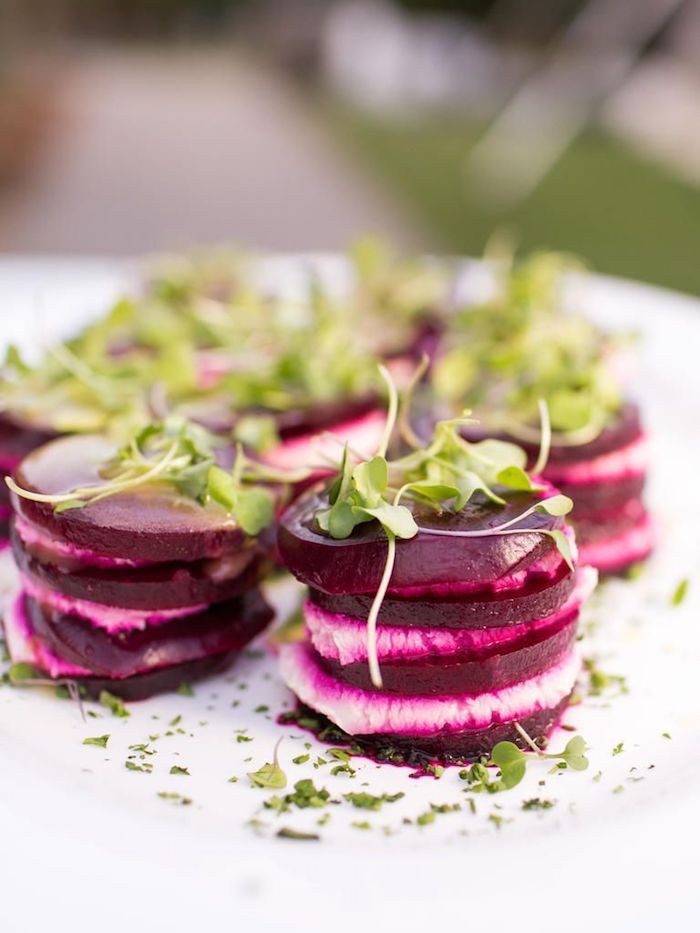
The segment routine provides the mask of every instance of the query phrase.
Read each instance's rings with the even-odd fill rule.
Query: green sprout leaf
[[[277,790],[287,787],[287,776],[280,766],[278,758],[278,750],[281,740],[279,740],[276,745],[274,750],[272,763],[266,762],[261,768],[256,771],[248,773],[248,776],[254,785],[261,788]]]
[[[491,753],[491,761],[500,768],[501,775],[500,779],[504,789],[510,789],[518,785],[526,774],[527,760],[525,754],[513,742],[503,741],[496,744]]]

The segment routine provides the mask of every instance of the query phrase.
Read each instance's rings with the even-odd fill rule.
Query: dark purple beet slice
[[[25,611],[33,632],[51,651],[64,660],[89,670],[99,677],[119,679],[217,654],[240,650],[271,621],[274,613],[257,590],[252,590],[237,598],[217,605],[201,613],[150,626],[143,630],[111,634],[94,626],[87,619],[54,611],[25,596]]]
[[[553,445],[550,452],[549,463],[559,465],[589,460],[625,446],[637,438],[642,430],[639,407],[636,403],[629,401],[623,405],[617,418],[594,439],[586,444],[574,445]],[[527,451],[531,465],[536,460],[540,445],[524,442],[518,438],[513,438],[508,435],[499,435],[505,439],[513,440]],[[470,440],[479,440],[485,437],[498,436],[488,431],[488,424],[468,429],[465,434]],[[543,475],[547,477],[546,468]]]
[[[516,729],[513,721],[492,725],[484,730],[437,734],[432,736],[415,736],[382,734],[353,736],[353,738],[368,756],[384,762],[392,762],[391,750],[397,750],[407,757],[416,753],[447,763],[474,760],[483,755],[488,756],[496,744],[501,741],[510,741],[522,748],[526,747],[521,735]],[[519,724],[533,739],[546,738],[558,722],[569,701],[568,696],[551,709],[542,710],[518,720]]]
[[[307,585],[330,594],[374,593],[379,586],[386,558],[387,540],[381,527],[374,522],[358,526],[349,539],[335,540],[316,530],[314,516],[317,510],[327,507],[326,495],[314,489],[305,494],[283,514],[278,535],[278,544],[283,561],[291,573]],[[391,580],[391,588],[455,582],[487,584],[507,574],[523,570],[555,547],[550,539],[539,534],[455,538],[419,533],[414,539],[397,541],[395,565]],[[495,506],[478,493],[458,515],[445,512],[440,516],[427,507],[415,506],[414,513],[418,524],[427,527],[471,530],[491,528],[516,517],[536,502],[538,498],[526,492],[510,495],[505,506]],[[524,520],[525,527],[546,529],[563,528],[563,519],[537,512]]]
[[[20,570],[45,586],[75,598],[130,609],[151,609],[164,610],[219,602],[233,598],[248,589],[255,587],[268,569],[269,563],[258,550],[242,551],[227,558],[206,561],[174,562],[136,567],[101,568],[82,565],[77,561],[54,561],[34,556],[23,544],[13,528],[10,534],[15,560]]]
[[[581,516],[585,512],[619,508],[623,506],[629,499],[637,499],[642,495],[645,485],[646,475],[637,475],[609,481],[581,484],[572,484],[562,483],[558,484],[559,491],[568,496],[574,501],[574,509],[571,515],[572,519]]]
[[[646,513],[643,503],[639,500],[631,500],[620,507],[596,511],[577,513],[575,525],[578,544],[582,546],[617,536],[631,529],[640,522]]]
[[[20,514],[62,540],[107,556],[152,561],[192,561],[234,552],[241,547],[246,537],[233,521],[217,508],[205,508],[192,501],[177,496],[175,490],[164,484],[160,486],[152,485],[106,498],[83,507],[58,513],[49,505],[13,495],[13,505]],[[15,471],[15,479],[23,488],[44,494],[65,493],[76,487],[101,482],[97,467],[114,452],[112,446],[102,438],[93,435],[57,439],[30,454]]]
[[[280,439],[284,441],[310,433],[315,433],[332,428],[337,424],[359,418],[376,409],[378,402],[374,395],[359,399],[347,399],[317,404],[307,408],[296,408],[276,415],[275,420]]]
[[[559,573],[552,579],[533,579],[517,589],[485,594],[477,593],[450,598],[412,599],[385,598],[380,609],[378,620],[380,624],[438,628],[484,628],[545,618],[555,612],[564,604],[574,588],[575,576],[564,563]],[[330,595],[311,588],[308,595],[312,601],[327,611],[344,614],[356,618],[367,619],[374,594],[358,594]]]
[[[118,680],[103,678],[76,677],[70,679],[75,681],[87,697],[97,700],[104,689],[126,701],[138,701],[146,699],[156,694],[177,690],[183,683],[189,684],[226,669],[239,654],[238,649],[227,653],[210,655],[206,657]]]
[[[480,657],[458,657],[406,660],[396,659],[380,661],[383,686],[380,693],[420,696],[474,695],[506,687],[542,673],[562,659],[573,643],[576,635],[578,613],[574,611],[555,631],[532,634],[524,638],[509,651],[500,653],[496,647],[480,652]],[[372,692],[377,692],[370,679],[368,663],[356,662],[344,666],[333,660],[319,657],[320,663],[336,680]]]

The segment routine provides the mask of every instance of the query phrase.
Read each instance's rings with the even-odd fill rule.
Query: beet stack
[[[277,541],[287,568],[309,588],[304,608],[306,640],[281,648],[282,676],[299,699],[379,754],[387,748],[419,752],[447,760],[475,758],[503,739],[522,742],[519,725],[532,737],[547,736],[565,708],[580,670],[575,643],[579,609],[595,584],[596,570],[577,566],[574,538],[563,517],[572,504],[547,483],[539,483],[524,472],[525,453],[513,445],[491,440],[471,445],[458,436],[459,421],[439,424],[432,444],[400,461],[386,462],[382,457],[346,470],[329,490],[309,491],[284,514]]]
[[[51,442],[30,454],[15,471],[11,540],[21,579],[20,592],[5,618],[5,634],[12,661],[28,663],[46,678],[77,681],[93,696],[103,689],[126,699],[139,699],[224,667],[273,617],[257,586],[268,565],[270,541],[261,527],[271,516],[271,501],[260,487],[243,487],[231,474],[211,464],[209,452],[194,452],[196,440],[190,433],[154,430],[116,455],[112,445],[97,436],[65,438]],[[235,518],[240,505],[242,520]]]

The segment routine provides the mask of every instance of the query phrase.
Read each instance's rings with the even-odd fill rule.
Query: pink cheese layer
[[[647,437],[642,434],[631,443],[622,448],[589,460],[571,464],[550,464],[546,470],[546,478],[555,484],[585,484],[609,482],[625,478],[645,474],[649,464],[649,450]]]
[[[613,573],[647,558],[654,548],[656,539],[654,524],[649,514],[645,513],[639,522],[634,526],[617,535],[604,539],[599,539],[580,547],[580,562],[595,567],[603,573]]]
[[[15,517],[14,527],[21,540],[30,552],[34,551],[39,552],[37,556],[52,557],[59,561],[69,559],[84,565],[103,568],[126,567],[134,568],[144,566],[147,562],[134,560],[126,558],[117,558],[105,557],[94,551],[76,546],[68,542],[57,539],[18,514]]]
[[[50,678],[75,677],[88,677],[93,676],[91,671],[63,660],[46,648],[40,639],[34,636],[26,619],[24,608],[24,594],[20,593],[11,603],[4,615],[4,629],[7,648],[13,663],[26,663],[46,672]]]
[[[520,720],[544,710],[553,709],[571,693],[580,669],[580,660],[577,650],[572,650],[554,667],[543,674],[499,690],[482,694],[444,697],[408,696],[373,693],[341,683],[323,670],[311,645],[307,643],[283,645],[280,650],[280,669],[286,684],[303,703],[325,715],[350,735],[389,734],[393,735],[430,736],[480,730],[496,724]]]
[[[477,592],[487,594],[515,590],[522,587],[535,576],[540,577],[544,582],[555,579],[560,575],[564,562],[558,550],[554,546],[541,558],[524,569],[499,578],[485,585],[481,582],[452,582],[389,588],[388,592],[390,596],[409,599],[418,599],[424,597],[442,598]],[[567,525],[563,530],[570,542],[574,564],[579,562],[574,530]]]
[[[273,466],[290,469],[307,467],[322,470],[327,469],[329,464],[339,461],[344,443],[364,457],[371,457],[381,442],[387,416],[382,411],[374,410],[358,418],[337,424],[329,430],[301,435],[282,443],[264,456],[265,462]]]
[[[546,618],[529,622],[488,628],[448,629],[419,628],[414,626],[377,626],[377,654],[380,661],[395,659],[406,660],[427,657],[463,656],[495,647],[506,651],[528,634],[540,631],[544,638],[547,629],[553,630],[573,618],[595,587],[598,573],[592,568],[585,567],[578,571],[576,585],[566,603],[555,613]],[[307,600],[304,606],[306,628],[314,648],[324,658],[346,665],[367,661],[367,621],[342,614],[329,612]]]
[[[208,606],[198,605],[166,610],[134,610],[105,605],[68,596],[44,586],[29,576],[21,575],[22,590],[38,602],[60,613],[74,615],[88,620],[95,626],[112,634],[126,631],[143,630],[148,626],[162,624],[176,619],[203,612]]]

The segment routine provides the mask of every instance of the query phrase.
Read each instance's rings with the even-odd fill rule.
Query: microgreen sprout
[[[247,775],[255,786],[266,789],[282,789],[287,786],[287,777],[279,763],[278,752],[282,739],[280,738],[277,742],[274,748],[272,762],[266,762],[261,768],[254,772],[249,772]]]

